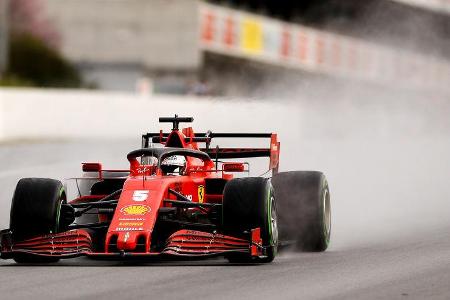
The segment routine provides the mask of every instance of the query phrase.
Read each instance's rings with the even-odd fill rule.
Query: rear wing
[[[270,157],[269,168],[274,174],[278,172],[279,165],[280,145],[277,138],[277,134],[273,133],[214,133],[209,131],[205,133],[193,133],[191,128],[187,128],[182,131],[186,137],[184,142],[187,144],[192,143],[205,143],[205,148],[199,148],[199,150],[208,154],[211,158],[216,160],[221,159],[236,159],[245,158]],[[268,148],[210,148],[211,140],[217,138],[244,138],[249,139],[253,138],[264,139],[270,139],[270,144]],[[142,136],[142,147],[147,149],[150,145],[150,143],[156,143],[165,144],[170,136],[170,133],[163,133],[162,131],[158,133],[147,133]]]

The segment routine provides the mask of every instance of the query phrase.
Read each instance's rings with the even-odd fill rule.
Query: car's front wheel
[[[10,214],[10,227],[14,241],[21,241],[42,235],[59,232],[60,228],[60,221],[61,205],[66,202],[66,194],[63,186],[61,182],[53,179],[31,178],[24,178],[19,181],[13,196]],[[14,258],[17,262],[24,263],[54,262],[59,259],[39,257],[27,254],[18,254]]]

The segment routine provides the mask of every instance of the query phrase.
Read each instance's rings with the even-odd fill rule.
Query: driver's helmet
[[[161,170],[162,170],[164,174],[177,174],[182,175],[184,172],[186,165],[186,160],[184,156],[177,155],[173,155],[164,159],[161,163]]]

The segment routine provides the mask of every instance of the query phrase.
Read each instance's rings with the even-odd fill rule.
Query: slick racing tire
[[[326,250],[330,242],[331,228],[331,218],[330,195],[328,184],[325,176],[321,172],[309,171],[298,171],[294,172],[285,172],[275,175],[272,179],[275,195],[278,202],[278,209],[280,240],[285,241],[294,241],[299,250],[313,252],[321,252]]]
[[[51,233],[57,233],[60,229],[60,221],[61,205],[66,202],[66,194],[61,182],[53,179],[29,178],[24,178],[19,181],[15,190],[12,202],[10,216],[10,227],[15,241],[19,241]],[[57,262],[57,258],[48,258],[24,254],[17,254],[13,259],[20,263],[28,263]]]
[[[230,262],[240,262],[244,263],[249,262],[268,263],[274,260],[277,252],[278,242],[277,210],[275,198],[270,180],[265,178],[253,177],[241,178],[231,180],[226,185],[224,190],[223,209],[223,224],[225,231],[238,234],[259,227],[261,230],[261,236],[265,250],[265,257],[256,259],[252,259],[250,255],[232,254],[227,257]]]

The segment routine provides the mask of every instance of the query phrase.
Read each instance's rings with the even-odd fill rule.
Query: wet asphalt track
[[[312,104],[300,111],[301,117],[293,123],[302,130],[291,135],[292,123],[286,125],[281,116],[272,121],[282,140],[281,170],[316,169],[326,172],[331,187],[333,220],[331,248],[327,252],[318,254],[304,253],[283,253],[270,265],[231,265],[220,259],[206,261],[133,264],[116,262],[98,262],[85,259],[66,260],[52,266],[19,266],[10,261],[0,261],[0,299],[139,299],[283,299],[450,299],[450,175],[449,108],[446,104],[432,111],[427,103],[419,102],[404,105],[397,102],[379,104],[348,102],[340,103]],[[78,175],[81,161],[103,161],[106,167],[126,167],[126,153],[139,145],[138,132],[135,140],[20,143],[0,145],[0,228],[8,227],[10,199],[18,178],[33,176],[60,178]],[[231,131],[238,131],[247,126],[241,124],[227,124]]]

